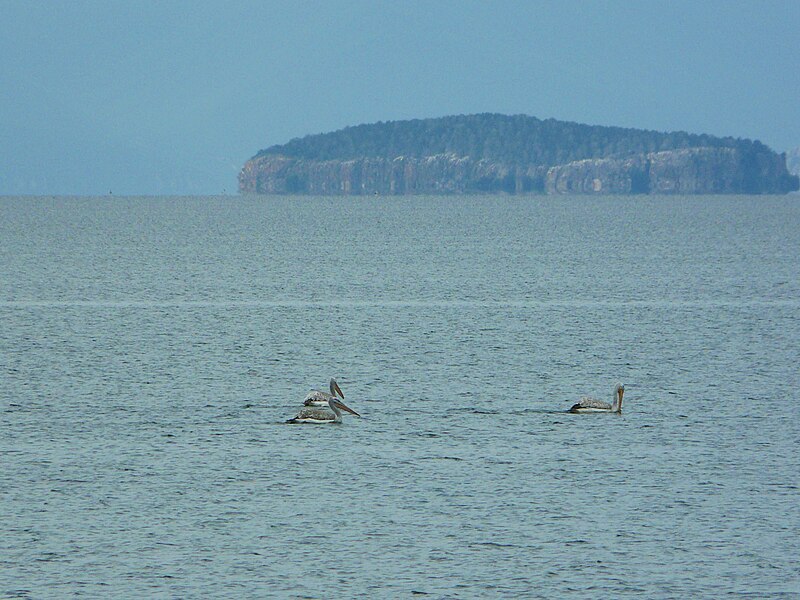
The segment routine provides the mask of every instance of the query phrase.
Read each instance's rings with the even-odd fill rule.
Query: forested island
[[[780,194],[799,189],[799,178],[787,171],[785,154],[778,154],[757,140],[673,132],[669,133],[617,127],[596,126],[521,115],[479,114],[359,125],[328,133],[312,135],[261,150],[245,164],[239,176],[239,192],[263,194],[337,194],[341,195],[505,193],[512,194]]]

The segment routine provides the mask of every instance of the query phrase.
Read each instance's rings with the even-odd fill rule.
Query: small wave
[[[495,542],[477,542],[469,545],[472,547],[478,546],[483,547],[506,548],[519,548],[520,546],[513,544],[506,544]]]

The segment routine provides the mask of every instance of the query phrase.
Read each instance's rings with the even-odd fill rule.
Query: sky
[[[626,1],[448,0],[189,1],[175,0],[0,0],[0,194],[96,195],[235,194],[240,166],[259,150],[295,138],[363,123],[488,112],[530,115],[585,123],[758,139],[779,152],[800,146],[800,0],[630,0]]]

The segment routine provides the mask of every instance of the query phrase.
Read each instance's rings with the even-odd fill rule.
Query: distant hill
[[[245,193],[381,194],[438,193],[783,193],[798,188],[798,178],[790,176],[782,158],[759,141],[675,132],[667,133],[627,128],[595,126],[520,115],[478,114],[353,126],[330,133],[311,135],[259,151],[244,167],[240,176],[240,190]]]

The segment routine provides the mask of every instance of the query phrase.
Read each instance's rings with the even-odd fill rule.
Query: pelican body
[[[296,424],[317,424],[338,423],[342,423],[342,410],[360,417],[359,413],[351,409],[334,397],[330,396],[327,402],[328,410],[317,406],[306,406],[293,418],[287,421],[287,423]]]
[[[307,394],[304,400],[304,406],[328,407],[328,400],[332,398],[336,399],[337,395],[342,399],[344,399],[344,395],[334,378],[331,378],[330,383],[330,393],[323,392],[318,390],[313,390]]]
[[[614,388],[612,403],[610,404],[602,401],[587,397],[582,399],[571,407],[568,412],[575,413],[595,413],[599,412],[606,413],[621,413],[624,390],[624,385],[617,383]]]

